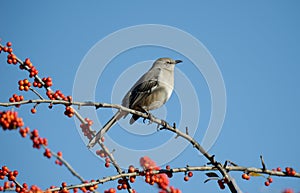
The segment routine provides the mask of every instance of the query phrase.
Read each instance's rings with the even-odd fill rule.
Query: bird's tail
[[[103,136],[120,118],[124,116],[124,115],[125,114],[120,111],[119,111],[102,127],[103,128],[99,130],[96,135],[92,138],[87,146],[89,148],[91,148],[95,146],[95,145]]]

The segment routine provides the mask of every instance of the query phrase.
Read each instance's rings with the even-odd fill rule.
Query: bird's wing
[[[133,102],[140,96],[142,92],[146,92],[152,89],[153,91],[153,87],[158,84],[157,83],[158,77],[161,72],[161,69],[157,68],[154,69],[152,68],[139,79],[126,94],[122,101],[122,105],[129,108],[131,107]]]
[[[146,96],[151,93],[153,89],[155,89],[158,85],[158,81],[156,80],[149,80],[147,81],[142,83],[138,85],[132,90],[129,100],[130,108],[134,106],[137,102],[141,100]]]
[[[152,69],[142,76],[132,88],[130,92],[129,99],[129,108],[131,108],[132,107],[146,96],[152,92],[153,90],[159,86],[158,79],[159,73],[160,75],[161,69],[159,68],[154,68],[156,69]]]

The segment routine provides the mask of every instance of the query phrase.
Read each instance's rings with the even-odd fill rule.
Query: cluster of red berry
[[[26,128],[20,128],[19,131],[20,134],[24,139],[30,131],[29,127],[24,127]]]
[[[128,183],[127,179],[119,179],[118,182],[117,189],[119,190],[123,190],[121,189],[126,190],[128,187]],[[133,193],[134,193],[137,191],[133,190]]]
[[[108,168],[109,167],[111,162],[110,157],[109,159],[107,152],[106,154],[104,150],[98,150],[97,149],[96,154],[102,158],[105,158],[105,167]]]
[[[104,191],[104,193],[116,193],[116,189],[112,188],[109,189]]]
[[[49,90],[46,92],[46,94],[50,100],[63,100],[71,102],[72,101],[72,97],[70,96],[66,96],[59,90],[55,90],[57,91],[53,92]]]
[[[24,69],[28,71],[29,72],[29,76],[30,78],[34,78],[33,85],[35,87],[41,88],[44,86],[47,90],[46,96],[47,95],[49,99],[54,100],[63,100],[71,102],[70,101],[72,100],[71,96],[65,96],[59,89],[55,92],[53,92],[49,89],[47,89],[53,85],[52,78],[50,77],[45,77],[41,79],[37,78],[38,72],[38,71],[34,65],[33,67],[33,65],[29,58],[26,58],[24,62],[20,61],[13,53],[13,49],[11,48],[12,44],[11,42],[7,42],[5,47],[0,47],[0,54],[2,52],[1,51],[9,53],[8,54],[7,59],[7,63],[11,64],[15,64],[20,63],[20,69],[24,70]],[[19,81],[19,90],[22,91],[28,91],[31,85],[31,83],[26,79]],[[71,117],[74,115],[74,109],[66,104],[66,109],[64,113],[66,116]],[[31,108],[31,112],[35,114],[36,110],[34,107],[32,110]],[[15,100],[14,102],[19,102]]]
[[[13,52],[13,49],[11,48],[12,44],[11,42],[7,42],[6,45],[6,47],[0,47],[0,54],[1,52],[1,51],[6,52],[8,53],[7,58],[7,63],[10,64],[16,64],[18,63],[17,58],[12,52]]]
[[[40,137],[37,129],[34,129],[31,133],[30,139],[32,140],[33,144],[33,148],[35,148],[40,149],[41,145],[46,146],[48,145],[48,140],[46,138],[42,138]],[[50,156],[45,156],[50,158],[52,156],[48,157]]]
[[[151,185],[152,185],[156,183],[161,190],[160,189],[160,193],[165,193],[169,192],[174,193],[181,193],[181,191],[171,186],[169,186],[169,181],[168,177],[169,175],[161,173],[162,174],[153,174],[153,171],[156,170],[160,170],[160,167],[156,165],[156,163],[148,157],[147,156],[143,156],[145,157],[140,158],[140,164],[145,170],[144,174],[145,178],[145,182]]]
[[[18,113],[14,111],[2,111],[4,112],[0,112],[0,124],[3,129],[4,130],[8,129],[9,130],[16,129],[23,126],[24,125],[23,120],[22,118],[18,117]]]
[[[98,187],[97,183],[96,185],[83,187],[79,188],[81,191],[85,193],[89,191],[90,192],[94,192]],[[67,193],[71,192],[65,187],[67,187],[67,183],[66,182],[62,182],[61,186],[61,190],[59,191],[54,191],[50,193]],[[74,188],[73,191],[73,193],[77,193],[78,192],[78,188]],[[56,188],[55,186],[51,186],[50,189]],[[95,180],[91,180],[91,182],[95,182]],[[86,183],[88,183],[88,181],[83,182]]]
[[[66,106],[65,109],[64,114],[69,117],[72,117],[74,115],[75,111],[71,106]]]
[[[289,176],[295,176],[296,172],[293,168],[289,167],[286,167],[285,169],[285,173]]]
[[[184,180],[185,181],[189,181],[189,179],[193,176],[193,172],[190,171],[185,175]]]
[[[242,173],[242,178],[246,180],[250,180],[250,175],[246,173],[244,173],[243,175]]]
[[[9,181],[5,181],[3,185],[4,186],[0,186],[0,191],[4,191],[6,190],[15,188],[15,192],[22,193],[42,193],[43,191],[41,189],[34,185],[29,188],[27,184],[25,183],[22,184],[22,187],[19,187],[21,186],[15,184],[15,181],[18,174],[18,171],[16,170],[13,171],[9,170],[7,166],[2,166],[2,167],[0,170],[0,180],[4,180],[6,176],[8,180]]]
[[[9,101],[12,102],[19,102],[24,100],[24,97],[21,95],[18,96],[17,94],[13,94],[13,96],[9,98]],[[21,106],[18,104],[14,106],[18,107],[16,108],[18,108]]]
[[[42,146],[48,146],[48,140],[45,138],[40,137],[37,128],[30,132],[30,129],[31,128],[27,127],[23,128],[24,124],[22,118],[18,117],[18,113],[14,111],[2,111],[4,112],[0,112],[0,125],[3,129],[4,130],[9,129],[7,130],[18,129],[19,127],[19,132],[22,137],[24,138],[30,133],[30,138],[33,143],[33,148],[41,149],[39,148]],[[44,157],[51,158],[52,154],[50,150],[46,148],[44,153]],[[62,164],[58,159],[55,163],[59,165],[63,165]],[[62,156],[62,155],[61,151],[60,153],[59,151],[58,156]]]
[[[86,124],[82,123],[80,126],[80,128],[81,128],[84,135],[85,136],[90,140],[92,139],[92,133],[91,133],[89,128],[93,123],[93,121],[88,118],[85,118]],[[103,139],[102,143],[104,141]],[[103,157],[105,157],[104,155]]]
[[[55,162],[55,164],[62,166],[64,164],[58,159],[56,159]],[[57,151],[57,156],[61,158],[62,158],[62,153],[60,150],[58,153]]]
[[[270,177],[268,177],[264,184],[266,185],[264,186],[269,186],[273,181],[274,180]]]
[[[296,175],[296,171],[294,169],[290,167],[286,167],[284,173],[288,176],[292,176]],[[273,181],[273,179],[269,176],[265,182],[265,184],[264,182],[265,186],[269,186]],[[244,173],[243,175],[242,173],[242,178],[246,180],[249,180],[250,179],[250,175],[246,173]],[[282,169],[279,167],[275,168],[277,169],[272,169],[272,171],[275,171],[282,172]]]
[[[294,193],[294,190],[289,188],[287,189],[286,189],[281,193]]]
[[[20,69],[23,69],[21,70],[25,69],[29,71],[29,76],[30,78],[34,77],[38,75],[38,71],[35,66],[34,67],[29,58],[26,58],[24,62],[20,64]]]
[[[23,79],[25,80],[19,80],[18,82],[19,86],[19,90],[21,91],[25,90],[23,91],[28,91],[31,85],[31,84],[28,79]]]
[[[45,76],[43,79],[42,77],[42,81],[44,82],[45,87],[51,87],[53,85],[52,80],[52,78],[51,77],[47,77],[47,79]]]

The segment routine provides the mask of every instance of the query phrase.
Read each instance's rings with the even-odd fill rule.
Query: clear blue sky
[[[300,44],[299,1],[253,1],[249,2],[231,1],[192,1],[188,2],[160,1],[143,2],[135,1],[130,3],[113,1],[108,3],[101,3],[97,1],[82,2],[64,1],[41,2],[37,1],[2,1],[0,5],[1,14],[0,35],[2,42],[11,41],[16,54],[21,58],[30,57],[42,76],[52,76],[54,83],[53,89],[60,89],[67,95],[72,94],[76,73],[84,57],[95,44],[113,32],[132,26],[146,24],[157,24],[171,26],[189,33],[204,45],[216,61],[224,80],[227,106],[225,119],[220,135],[209,152],[216,155],[216,159],[222,162],[229,160],[244,166],[260,167],[259,155],[263,155],[268,168],[291,166],[300,171],[299,146],[300,126],[299,122],[300,96],[299,84]],[[112,92],[116,92],[114,102],[119,104],[124,92],[113,91],[112,87],[125,69],[129,69],[132,65],[166,56],[185,61],[177,67],[194,86],[197,98],[197,103],[193,101],[182,102],[179,96],[174,94],[164,109],[168,109],[167,121],[171,122],[179,120],[180,105],[185,106],[200,107],[199,126],[194,137],[201,141],[208,125],[211,111],[210,89],[201,73],[194,67],[200,64],[194,64],[182,53],[153,46],[130,49],[114,58],[102,73],[96,86],[95,100],[103,102],[111,102]],[[37,115],[29,114],[31,105],[18,109],[26,125],[39,129],[41,135],[48,138],[50,148],[55,151],[62,151],[66,160],[86,179],[100,178],[116,173],[113,169],[104,169],[102,161],[86,148],[76,127],[74,120],[63,116],[63,108],[58,106],[50,110],[44,105],[39,105]],[[80,183],[65,168],[61,168],[42,156],[42,152],[31,148],[31,141],[22,138],[15,132],[6,132],[0,131],[1,163],[20,171],[19,181],[38,185],[43,188],[53,185],[58,185],[63,181],[72,184]],[[173,135],[166,132],[155,132],[151,135],[138,137],[132,136],[117,126],[108,133],[117,142],[131,149],[142,149],[153,148],[162,144],[161,140],[172,139]],[[243,192],[261,192],[278,193],[288,186],[300,192],[299,179],[281,178],[274,177],[274,182],[269,188],[264,186],[264,179],[260,177],[246,181],[241,179],[241,172],[232,173]],[[17,81],[28,77],[26,73],[6,64],[5,56],[0,54],[0,102],[6,101],[14,93],[20,93],[17,89]],[[170,183],[184,192],[219,192],[216,182],[202,183],[205,179],[204,173],[199,172],[188,182],[183,182],[183,174],[175,174]],[[204,165],[207,161],[196,152],[192,147],[188,146],[181,154],[168,163],[173,167],[181,167],[187,165]],[[139,193],[157,192],[155,188],[138,181],[133,186]],[[108,108],[97,112],[98,118],[102,124],[112,113]],[[135,80],[150,67],[146,64],[142,69],[130,78]],[[141,122],[136,125],[150,132],[155,131],[155,127],[145,125]],[[101,192],[110,187],[115,187],[115,181],[101,186],[97,191]],[[22,93],[26,99],[37,97],[31,94]],[[118,47],[118,44],[108,45],[108,50]],[[98,53],[97,58],[106,58],[105,53]],[[181,85],[175,80],[175,87]],[[124,84],[124,88],[132,86]],[[204,62],[201,67],[206,68]]]

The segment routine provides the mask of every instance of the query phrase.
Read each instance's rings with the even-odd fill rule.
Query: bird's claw
[[[154,117],[151,113],[147,112],[148,118],[145,118],[143,119],[143,123],[145,123],[147,119],[149,120],[148,125],[149,125],[154,121],[152,121]]]

